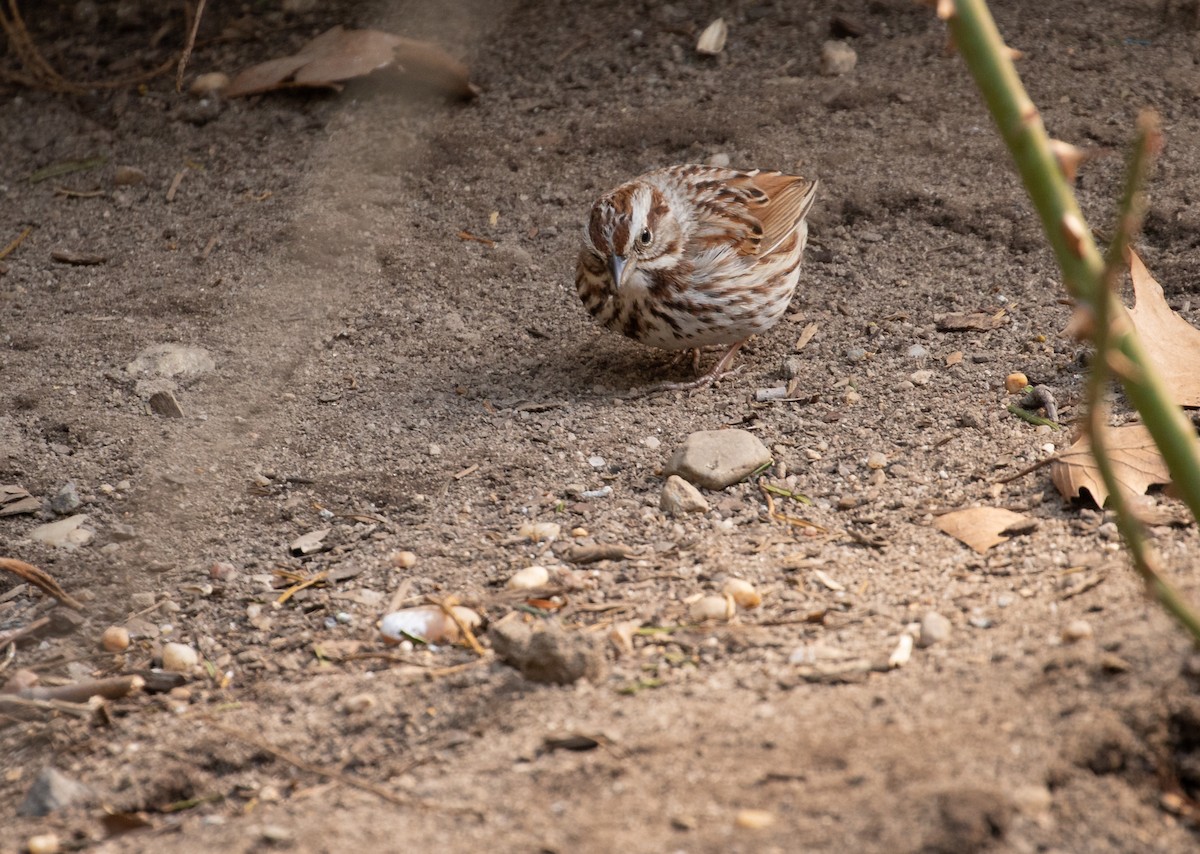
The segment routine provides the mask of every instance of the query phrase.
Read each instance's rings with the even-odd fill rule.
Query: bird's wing
[[[747,173],[746,183],[750,185],[746,190],[748,211],[758,220],[762,228],[761,238],[754,254],[765,255],[771,253],[793,233],[811,209],[818,186],[818,182],[776,172]]]

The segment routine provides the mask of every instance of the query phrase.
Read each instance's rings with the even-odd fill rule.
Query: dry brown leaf
[[[1165,300],[1162,287],[1153,279],[1139,257],[1130,250],[1130,268],[1136,304],[1129,313],[1149,360],[1165,382],[1174,402],[1182,406],[1200,406],[1200,332],[1169,307]]]
[[[410,79],[459,97],[471,97],[479,92],[470,82],[467,68],[434,44],[373,30],[349,30],[336,26],[307,43],[297,54],[251,66],[238,74],[225,92],[226,97],[238,97],[292,87],[338,88],[339,83],[384,69],[394,69]]]
[[[819,323],[815,322],[810,322],[803,329],[799,338],[794,346],[794,350],[798,352],[806,346],[816,334],[820,327]]]
[[[1144,425],[1132,424],[1106,430],[1105,437],[1117,481],[1133,495],[1142,495],[1152,485],[1169,483],[1170,477],[1165,462]],[[1057,489],[1066,498],[1078,497],[1082,489],[1087,489],[1098,506],[1103,507],[1109,495],[1092,455],[1089,438],[1085,435],[1069,447],[1058,453],[1050,463],[1051,476]]]
[[[1029,517],[1003,508],[989,507],[975,507],[943,514],[934,523],[939,530],[959,540],[980,554],[1010,538],[1004,534],[1022,533],[1036,528],[1036,521]]]

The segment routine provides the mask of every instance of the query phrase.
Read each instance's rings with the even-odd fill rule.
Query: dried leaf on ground
[[[728,26],[723,18],[717,18],[708,25],[701,34],[696,45],[696,52],[703,55],[715,56],[723,51],[726,42],[728,31]]]
[[[1142,495],[1152,485],[1170,483],[1169,471],[1148,430],[1141,423],[1107,429],[1105,436],[1116,479],[1132,495]],[[1069,447],[1058,453],[1050,464],[1051,476],[1056,487],[1065,498],[1079,497],[1081,489],[1087,489],[1098,506],[1103,507],[1109,495],[1092,455],[1089,437],[1084,436]]]
[[[409,80],[424,84],[453,96],[470,97],[478,94],[478,89],[470,83],[468,69],[436,45],[375,30],[347,30],[339,25],[312,39],[295,55],[261,63],[239,72],[225,92],[227,97],[238,97],[293,87],[338,88],[340,83],[385,69],[397,71]]]
[[[1002,309],[994,313],[977,312],[956,312],[935,316],[935,323],[938,331],[989,331],[1000,327],[1008,322],[1005,310]]]
[[[1130,268],[1136,305],[1129,312],[1149,361],[1159,373],[1175,403],[1182,406],[1200,406],[1200,331],[1171,309],[1165,300],[1163,289],[1150,274],[1139,257],[1130,250]]]
[[[1026,532],[1036,527],[1036,521],[1029,517],[1003,508],[989,507],[973,507],[944,514],[936,519],[936,527],[943,532],[959,540],[980,554],[1009,539],[1009,535]]]

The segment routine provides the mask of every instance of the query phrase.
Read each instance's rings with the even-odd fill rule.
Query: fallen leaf
[[[815,322],[810,322],[804,328],[793,349],[800,352],[811,340],[819,329],[819,323]]]
[[[938,529],[964,543],[976,552],[982,554],[992,547],[1008,540],[1007,534],[1024,533],[1036,527],[1036,521],[1027,516],[1003,508],[989,507],[973,507],[944,514],[937,518],[935,524]]]
[[[1128,311],[1148,359],[1161,376],[1174,402],[1182,406],[1200,406],[1200,331],[1171,309],[1165,301],[1163,289],[1152,277],[1137,254],[1130,250],[1130,268],[1136,305]]]
[[[1117,481],[1132,495],[1144,494],[1151,485],[1170,483],[1170,477],[1165,462],[1144,425],[1132,424],[1106,430],[1106,441]],[[1087,489],[1098,507],[1103,507],[1109,495],[1091,452],[1090,439],[1085,435],[1069,447],[1055,455],[1050,464],[1051,477],[1060,494],[1067,498],[1078,497],[1082,489]]]
[[[336,26],[310,41],[295,55],[265,62],[249,67],[238,74],[225,92],[226,97],[238,97],[293,87],[340,88],[339,83],[390,68],[401,73],[406,79],[425,84],[453,96],[470,97],[478,94],[478,89],[470,83],[468,69],[436,45],[375,30],[349,30]]]

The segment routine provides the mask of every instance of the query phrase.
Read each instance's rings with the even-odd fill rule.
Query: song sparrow
[[[807,239],[806,217],[816,194],[817,181],[770,171],[743,171],[700,165],[682,165],[650,172],[603,195],[592,207],[576,272],[577,293],[591,315],[608,328],[648,345],[666,349],[695,349],[698,364],[699,348],[712,344],[729,347],[711,371],[691,384],[667,384],[663,388],[692,388],[712,382],[726,372],[738,349],[751,336],[769,330],[784,314],[798,281],[801,258]]]

